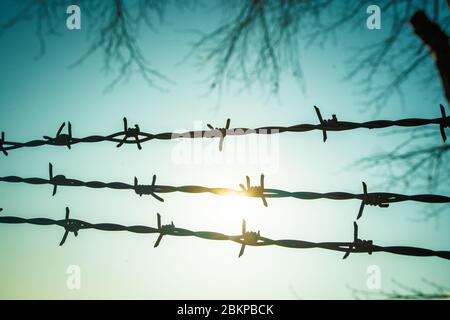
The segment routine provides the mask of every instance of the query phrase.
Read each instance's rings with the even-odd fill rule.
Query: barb
[[[154,248],[158,247],[164,235],[177,235],[177,230],[172,220],[171,224],[166,225],[162,225],[161,222],[161,217],[159,213],[157,213],[157,224],[159,235],[155,244],[154,243]]]
[[[53,189],[52,196],[55,196],[57,192],[57,187],[62,184],[67,180],[65,176],[63,175],[61,175],[53,176],[53,166],[50,162],[49,164],[49,183],[53,185]]]
[[[5,139],[5,133],[3,132],[1,132],[0,145],[0,149],[5,156],[9,155],[8,154],[4,147]]]
[[[47,144],[51,145],[62,146],[67,146],[69,150],[70,148],[71,150],[72,132],[72,127],[70,122],[68,122],[68,132],[67,134],[63,134],[61,133],[67,123],[63,122],[56,134],[55,138],[54,138],[47,136],[43,136],[44,139],[47,140]]]
[[[139,140],[140,130],[139,125],[135,124],[134,128],[132,128],[128,127],[127,123],[127,119],[125,116],[123,119],[124,126],[124,130],[123,132],[124,136],[122,140],[117,146],[118,148],[122,146],[123,144],[128,142],[128,138],[134,138],[135,142],[136,143],[139,150],[143,149],[142,148]]]
[[[150,195],[154,197],[156,199],[164,203],[164,199],[155,194],[156,182],[156,175],[153,175],[152,181],[152,185],[140,185],[139,186],[137,177],[134,177],[134,189],[136,193],[140,196],[145,195]]]
[[[356,222],[353,223],[354,229],[354,238],[353,242],[351,246],[349,246],[349,250],[347,251],[343,257],[343,259],[347,259],[351,252],[366,252],[370,255],[372,254],[373,250],[373,241],[371,240],[362,240],[358,238],[358,226]]]
[[[317,115],[319,119],[320,124],[300,124],[286,127],[280,126],[269,126],[252,129],[248,128],[229,128],[231,120],[227,119],[225,128],[215,128],[208,123],[209,130],[191,131],[180,133],[170,132],[154,134],[141,131],[137,123],[133,128],[129,128],[125,117],[123,120],[124,126],[123,131],[104,136],[97,135],[80,138],[73,138],[71,131],[71,125],[69,121],[69,130],[68,134],[60,134],[66,123],[61,126],[55,138],[45,136],[43,140],[33,140],[25,143],[9,141],[5,141],[3,135],[0,141],[0,150],[6,155],[8,150],[12,150],[29,147],[38,147],[46,145],[61,146],[66,146],[70,149],[72,145],[80,143],[95,143],[107,141],[117,143],[117,148],[125,144],[136,144],[140,151],[142,148],[141,144],[153,140],[172,140],[186,138],[192,139],[199,138],[220,138],[219,151],[223,151],[223,145],[224,139],[227,135],[240,136],[252,134],[277,134],[287,132],[297,133],[318,130],[322,131],[324,143],[327,139],[327,131],[345,131],[363,128],[368,129],[378,129],[396,126],[401,127],[416,127],[434,124],[439,125],[442,138],[444,142],[446,141],[445,128],[449,128],[450,124],[450,117],[446,115],[443,105],[440,105],[441,117],[433,119],[410,118],[393,121],[389,120],[378,120],[359,123],[354,122],[339,121],[334,113],[332,119],[324,120],[318,107],[314,106]]]
[[[66,218],[62,220],[56,220],[45,218],[33,218],[27,219],[19,217],[9,216],[0,216],[0,224],[28,224],[44,226],[47,225],[57,225],[65,228],[65,233],[60,245],[63,244],[69,232],[73,232],[77,234],[79,230],[86,229],[91,229],[105,231],[123,231],[141,234],[159,234],[158,239],[154,246],[158,246],[163,236],[195,237],[203,239],[221,241],[231,241],[242,245],[241,246],[239,257],[243,254],[245,246],[276,246],[294,249],[307,249],[318,248],[345,253],[344,259],[351,253],[364,253],[383,252],[401,255],[420,257],[439,257],[443,259],[450,260],[450,251],[437,251],[423,248],[404,246],[383,246],[375,245],[370,241],[366,242],[357,238],[357,226],[354,222],[355,232],[353,242],[313,242],[301,240],[276,240],[260,236],[260,233],[250,232],[246,232],[246,224],[244,219],[242,226],[242,235],[228,235],[211,231],[196,231],[175,227],[173,222],[169,225],[161,225],[161,217],[157,213],[158,224],[157,228],[139,225],[130,226],[108,223],[100,223],[96,224],[74,219],[69,219],[69,209],[66,207]]]
[[[377,206],[381,208],[385,208],[389,207],[389,204],[385,203],[384,204],[384,199],[378,194],[369,194],[367,191],[367,186],[365,182],[362,182],[363,188],[363,197],[357,217],[357,220],[362,216],[364,208],[366,205]]]
[[[63,226],[65,230],[65,232],[61,241],[59,245],[62,246],[65,242],[69,233],[72,232],[74,233],[75,237],[78,237],[78,230],[86,228],[87,225],[82,221],[74,219],[70,219],[70,210],[67,206],[66,209],[66,213],[64,222]]]
[[[223,128],[214,128],[211,124],[207,124],[208,127],[211,131],[209,135],[206,136],[213,138],[215,137],[219,137],[220,138],[219,147],[219,151],[222,151],[223,149],[223,145],[224,139],[226,136],[230,127],[231,119],[227,119],[226,124],[227,125]]]
[[[246,220],[242,220],[242,243],[241,248],[239,253],[239,257],[240,257],[244,254],[245,246],[248,245],[258,245],[260,238],[261,240],[260,231],[256,232],[247,232],[246,229]]]
[[[249,197],[261,198],[265,207],[267,204],[266,198],[291,198],[305,200],[327,199],[334,200],[345,200],[356,199],[362,201],[359,210],[357,218],[361,217],[363,209],[365,205],[376,205],[382,208],[387,208],[390,203],[409,201],[413,201],[427,203],[450,203],[450,197],[442,195],[430,194],[407,195],[394,193],[380,192],[367,193],[367,185],[363,182],[363,194],[358,194],[343,192],[334,192],[322,193],[306,191],[289,192],[285,190],[265,188],[264,183],[264,175],[261,175],[261,186],[254,187],[250,186],[250,180],[247,176],[247,187],[240,185],[241,190],[232,189],[220,187],[209,187],[194,185],[176,186],[156,184],[156,175],[153,176],[152,185],[139,185],[136,176],[133,184],[118,182],[82,181],[74,179],[67,178],[63,175],[53,176],[53,166],[49,163],[49,179],[35,178],[24,178],[16,176],[12,176],[0,177],[0,182],[15,183],[23,183],[35,185],[53,185],[53,190],[52,195],[56,194],[57,187],[61,186],[84,187],[98,189],[105,188],[119,190],[132,190],[139,195],[150,195],[160,201],[164,200],[157,194],[164,194],[177,192],[190,194],[207,193],[223,196],[226,195],[239,195]]]
[[[332,119],[327,120],[323,120],[322,116],[318,107],[314,106],[314,107],[320,123],[323,135],[323,142],[326,142],[327,138],[327,130],[331,128],[335,128],[339,126],[339,123],[335,113],[332,115]]]
[[[263,200],[263,204],[266,208],[268,205],[265,197],[264,190],[264,176],[265,175],[261,174],[260,179],[260,186],[251,186],[250,183],[250,179],[247,175],[246,178],[246,188],[243,184],[239,184],[240,187],[245,195],[249,197],[259,197]]]

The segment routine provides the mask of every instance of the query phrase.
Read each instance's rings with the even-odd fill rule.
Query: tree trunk
[[[447,99],[447,104],[450,105],[450,53],[449,38],[447,34],[441,29],[439,25],[428,18],[424,11],[420,10],[413,15],[410,21],[415,33],[427,46],[430,52],[433,57],[440,76],[446,99]]]

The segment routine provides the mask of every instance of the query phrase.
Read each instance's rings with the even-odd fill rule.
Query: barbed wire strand
[[[412,118],[397,120],[377,120],[359,123],[357,122],[339,121],[334,113],[331,120],[324,120],[318,107],[314,106],[317,116],[319,120],[319,124],[300,124],[286,127],[280,126],[266,126],[253,129],[247,128],[229,128],[231,120],[227,119],[226,124],[224,128],[214,128],[211,124],[207,124],[209,130],[204,130],[190,131],[182,133],[169,132],[154,134],[141,131],[139,125],[135,124],[134,127],[128,127],[128,123],[127,118],[123,118],[123,130],[106,136],[98,135],[94,135],[81,138],[76,138],[72,136],[72,125],[68,121],[68,133],[61,133],[67,123],[64,122],[58,130],[55,137],[44,136],[42,140],[33,140],[25,143],[9,141],[5,141],[5,132],[1,132],[0,147],[0,151],[7,156],[10,150],[28,147],[38,147],[46,145],[59,146],[65,146],[71,149],[71,146],[80,143],[94,143],[107,141],[117,143],[117,147],[121,147],[125,144],[136,144],[140,151],[143,143],[153,140],[171,140],[185,138],[195,139],[196,138],[220,138],[219,150],[222,151],[225,136],[239,136],[251,134],[262,134],[267,135],[288,132],[306,132],[314,130],[318,130],[322,131],[323,141],[328,140],[327,132],[332,131],[345,131],[363,128],[370,129],[378,129],[396,126],[401,127],[415,127],[435,124],[439,125],[441,136],[445,144],[447,137],[444,129],[450,127],[450,116],[446,116],[444,105],[440,104],[441,117],[433,119]]]
[[[353,242],[314,242],[299,240],[275,240],[261,236],[260,231],[256,232],[247,231],[245,219],[242,223],[242,234],[238,235],[228,235],[221,233],[209,231],[194,231],[177,227],[173,223],[165,225],[161,224],[161,217],[159,213],[157,215],[157,228],[140,225],[126,226],[118,224],[108,223],[97,223],[95,224],[80,220],[70,218],[70,209],[66,207],[65,219],[61,220],[57,220],[45,218],[32,218],[28,219],[19,217],[9,216],[0,216],[0,224],[29,224],[42,226],[49,225],[57,225],[63,227],[65,231],[59,245],[62,246],[67,240],[69,233],[73,233],[77,237],[80,230],[92,229],[104,231],[124,231],[141,234],[159,234],[157,240],[154,245],[155,248],[159,246],[164,236],[194,237],[211,240],[225,240],[242,244],[239,253],[240,258],[244,253],[246,246],[277,246],[289,248],[305,249],[318,248],[335,251],[344,252],[343,259],[346,259],[352,253],[367,253],[371,255],[374,252],[385,252],[394,254],[421,257],[430,257],[432,256],[450,260],[450,251],[436,251],[423,248],[404,246],[384,246],[374,245],[372,240],[363,240],[358,237],[358,225],[354,222]]]
[[[250,178],[246,176],[246,186],[240,184],[240,190],[218,187],[209,187],[194,185],[176,186],[156,184],[156,175],[153,175],[152,185],[140,185],[136,176],[134,179],[134,184],[130,184],[121,182],[111,182],[107,183],[98,181],[90,181],[86,182],[75,179],[66,178],[63,174],[54,176],[53,171],[53,165],[49,162],[49,179],[37,178],[24,178],[16,176],[12,176],[0,177],[0,182],[15,183],[23,183],[35,185],[44,185],[48,184],[53,186],[52,196],[55,195],[59,186],[81,187],[96,188],[94,189],[105,188],[119,190],[132,190],[140,196],[145,195],[149,195],[164,203],[164,199],[158,195],[178,192],[191,194],[208,193],[218,195],[237,195],[257,198],[261,198],[264,206],[268,207],[267,198],[292,198],[304,200],[329,199],[330,200],[347,200],[354,199],[361,200],[361,204],[357,216],[357,220],[362,216],[364,208],[368,205],[383,208],[388,208],[390,203],[409,201],[413,201],[427,203],[450,203],[450,197],[442,195],[430,194],[407,195],[394,193],[380,192],[375,192],[369,193],[365,182],[362,183],[363,187],[363,193],[357,194],[346,192],[332,192],[322,193],[306,191],[293,192],[277,189],[265,188],[264,181],[264,175],[261,173],[259,186],[251,186]]]

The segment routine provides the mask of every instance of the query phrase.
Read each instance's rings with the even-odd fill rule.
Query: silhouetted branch
[[[376,167],[389,173],[391,184],[403,183],[408,184],[425,176],[426,180],[430,189],[434,189],[443,181],[447,181],[449,176],[448,155],[449,146],[428,146],[431,144],[426,139],[430,136],[429,132],[418,131],[412,133],[410,138],[390,152],[368,157],[362,160],[363,165],[369,167]],[[422,40],[423,44],[416,56],[404,71],[397,76],[387,88],[398,88],[401,84],[429,54],[423,51],[423,45],[426,45],[435,61],[437,71],[438,71],[447,101],[450,103],[450,53],[449,38],[445,31],[449,24],[449,15],[439,23],[431,21],[423,10],[417,10],[409,21],[417,36]],[[433,20],[438,21],[440,6],[436,0]],[[404,151],[406,146],[410,146],[413,142],[417,146],[413,149]],[[413,50],[404,50],[406,57],[411,57]],[[398,167],[407,168],[402,172],[396,173]],[[441,110],[445,113],[445,108],[441,104]],[[382,92],[383,100],[387,96]],[[424,78],[431,81],[428,75]],[[449,8],[444,8],[448,14]],[[423,141],[422,146],[417,141]],[[411,9],[410,3],[407,8]]]
[[[273,92],[278,92],[281,74],[288,73],[298,79],[302,79],[302,72],[300,64],[300,45],[322,45],[330,39],[335,39],[337,34],[345,29],[365,28],[366,9],[370,2],[366,1],[344,2],[332,0],[246,0],[222,2],[221,10],[225,12],[231,12],[220,26],[208,33],[200,33],[199,39],[193,43],[189,56],[196,52],[199,59],[199,67],[211,69],[208,79],[211,90],[220,89],[227,80],[237,80],[243,82],[246,88],[257,82],[264,86],[269,85]],[[369,99],[368,103],[380,109],[396,93],[402,95],[403,84],[409,79],[414,77],[430,85],[429,79],[435,74],[428,61],[429,54],[423,50],[424,45],[411,36],[408,27],[411,17],[419,10],[433,12],[433,19],[443,31],[448,30],[450,26],[450,15],[445,3],[441,1],[421,1],[411,0],[399,1],[383,0],[377,2],[382,14],[382,28],[390,28],[388,35],[380,41],[355,47],[353,55],[348,59],[350,70],[346,75],[346,79],[358,79],[362,85],[362,91]]]
[[[225,80],[236,80],[244,83],[245,88],[259,81],[263,86],[269,85],[274,93],[279,91],[281,74],[286,71],[299,81],[302,77],[302,72],[299,60],[299,45],[304,27],[318,22],[321,15],[329,7],[333,0],[246,0],[244,1],[222,1],[221,11],[225,12],[231,12],[227,18],[219,27],[208,33],[202,32],[198,40],[193,43],[192,50],[188,55],[195,53],[199,56],[200,60],[199,66],[203,68],[211,64],[211,72],[208,78],[211,91],[217,88],[221,90]]]
[[[105,90],[110,90],[119,82],[127,79],[133,74],[137,73],[151,86],[162,90],[161,83],[171,83],[171,81],[150,64],[138,43],[138,32],[144,26],[154,30],[155,21],[162,19],[168,1],[140,0],[133,1],[113,0],[79,0],[74,3],[80,5],[82,10],[82,17],[87,16],[89,25],[90,44],[86,52],[70,66],[79,65],[96,52],[100,52],[103,56],[103,69],[107,72],[113,71],[116,75]],[[36,20],[36,34],[41,46],[39,57],[45,53],[45,36],[58,34],[61,24],[66,18],[66,8],[74,1],[62,0],[27,0],[22,2],[22,8],[11,18],[0,25],[0,33],[10,29],[21,22],[29,20]],[[84,18],[82,18],[82,25],[85,25]]]
[[[425,186],[431,191],[435,190],[440,186],[445,184],[450,177],[450,172],[449,168],[450,160],[450,145],[446,144],[436,144],[434,139],[435,133],[429,128],[423,127],[403,131],[403,133],[409,133],[409,137],[387,152],[384,151],[377,154],[373,154],[358,160],[356,164],[360,166],[364,169],[376,169],[379,173],[385,177],[384,187],[394,187],[402,183],[407,187],[414,184],[425,182]],[[436,209],[435,208],[428,210],[425,215],[427,219],[439,216],[437,215],[449,206]],[[390,134],[400,133],[400,131],[394,131]]]
[[[171,82],[170,80],[155,69],[151,67],[138,44],[138,31],[143,23],[150,28],[154,27],[151,16],[154,13],[161,18],[165,7],[165,1],[139,0],[137,9],[132,7],[128,7],[123,0],[113,0],[113,7],[111,2],[101,0],[102,6],[99,6],[97,10],[93,11],[95,21],[103,19],[103,23],[95,25],[96,31],[92,32],[96,35],[88,50],[71,66],[75,66],[80,64],[95,52],[100,51],[103,53],[103,67],[105,71],[111,71],[114,67],[112,66],[118,66],[118,70],[117,75],[107,88],[108,91],[113,88],[119,81],[128,79],[133,73],[137,72],[149,85],[160,89],[164,89],[158,84],[162,81]]]
[[[64,4],[69,1],[57,0],[44,0],[40,1],[34,0],[29,0],[25,1],[21,1],[20,6],[21,7],[17,13],[10,18],[3,22],[0,22],[0,35],[16,26],[19,23],[31,20],[35,20],[36,36],[39,42],[40,48],[36,58],[42,57],[41,56],[46,53],[46,46],[45,37],[51,35],[60,35],[57,28],[61,25],[61,21],[65,21],[65,16],[66,8],[70,3]]]
[[[371,155],[357,161],[357,164],[366,169],[375,168],[381,172],[384,176],[388,177],[386,186],[392,187],[402,183],[407,186],[411,185],[416,181],[426,181],[429,189],[434,190],[442,183],[447,181],[450,175],[448,166],[450,162],[449,156],[450,146],[446,144],[438,145],[433,140],[434,132],[424,127],[404,131],[404,133],[410,133],[409,137],[390,151]],[[441,125],[441,133],[447,125]],[[441,104],[441,110],[444,115],[445,111]],[[400,133],[400,131],[395,131],[390,134]]]
[[[389,35],[381,41],[354,48],[354,54],[348,60],[353,67],[347,75],[348,79],[358,78],[362,86],[361,93],[369,97],[367,103],[374,106],[378,109],[385,105],[388,100],[396,93],[402,98],[402,87],[407,80],[413,78],[424,83],[428,89],[434,83],[435,71],[431,66],[428,52],[424,52],[425,45],[410,35],[408,26],[415,13],[419,11],[433,12],[433,20],[444,30],[448,30],[450,26],[450,18],[449,11],[444,2],[440,1],[417,1],[413,0],[399,1],[384,0],[376,3],[381,9],[383,25],[383,29],[389,21],[390,26]]]
[[[435,189],[441,181],[447,181],[450,174],[448,170],[449,156],[450,145],[445,144],[441,145],[425,145],[407,149],[406,147],[414,143],[416,139],[425,138],[429,135],[426,131],[421,135],[417,134],[396,147],[391,152],[387,153],[373,154],[358,161],[360,165],[367,169],[375,167],[386,172],[389,178],[388,185],[395,186],[402,183],[408,186],[415,180],[423,181],[427,181],[429,189]],[[405,168],[400,173],[398,168]]]
[[[435,300],[440,299],[450,299],[450,288],[439,285],[426,279],[422,279],[422,283],[423,282],[430,287],[434,291],[427,292],[405,285],[395,280],[391,281],[397,286],[399,290],[393,290],[389,291],[383,290],[375,290],[371,291],[352,288],[350,288],[355,298],[359,299],[363,298],[368,299],[378,299],[403,300],[427,300],[431,299]]]

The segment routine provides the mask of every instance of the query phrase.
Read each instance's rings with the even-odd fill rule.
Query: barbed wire
[[[123,231],[142,234],[159,234],[154,246],[155,248],[159,246],[164,236],[193,237],[210,240],[232,241],[241,244],[239,255],[240,258],[244,253],[246,246],[277,246],[289,248],[304,249],[318,248],[340,252],[344,253],[343,259],[346,259],[352,253],[366,253],[371,254],[375,252],[383,252],[402,255],[421,257],[430,257],[432,256],[450,260],[450,251],[437,251],[423,248],[404,246],[384,246],[374,245],[372,240],[363,240],[358,237],[358,226],[356,222],[353,223],[354,229],[353,238],[353,242],[314,242],[299,240],[276,240],[261,236],[260,232],[247,231],[246,221],[242,220],[242,233],[239,235],[228,235],[221,233],[209,231],[194,231],[182,228],[176,227],[172,220],[171,224],[163,225],[161,222],[161,216],[157,212],[157,228],[153,227],[140,225],[126,226],[118,224],[108,223],[97,223],[95,224],[80,220],[70,218],[70,209],[66,207],[65,219],[57,220],[46,218],[32,218],[28,219],[19,217],[9,216],[0,216],[0,223],[5,224],[29,224],[42,226],[49,225],[57,225],[63,227],[65,231],[59,245],[62,246],[71,232],[77,237],[80,230],[92,229],[104,231]]]
[[[257,198],[261,198],[264,206],[268,207],[267,198],[292,198],[304,200],[329,199],[330,200],[347,200],[354,199],[361,200],[361,204],[356,219],[358,219],[362,216],[364,208],[368,205],[383,208],[387,208],[392,203],[407,201],[413,201],[427,203],[450,203],[450,197],[442,195],[430,194],[407,195],[394,193],[380,192],[368,192],[366,183],[362,181],[363,193],[357,194],[346,192],[331,192],[323,193],[304,191],[293,192],[277,189],[265,188],[264,179],[264,175],[261,173],[259,186],[252,186],[248,175],[246,178],[246,186],[239,184],[241,190],[219,187],[209,187],[194,185],[176,186],[156,184],[156,175],[153,175],[152,184],[148,185],[139,184],[138,178],[134,176],[134,183],[130,184],[121,182],[110,182],[90,181],[86,182],[75,179],[66,178],[65,175],[53,175],[53,165],[49,163],[49,179],[37,178],[24,178],[16,176],[12,176],[0,177],[0,182],[17,183],[23,183],[35,185],[44,185],[48,184],[53,186],[52,196],[55,195],[59,186],[81,187],[96,188],[94,189],[104,188],[120,190],[132,190],[140,196],[145,195],[149,195],[164,203],[164,199],[158,195],[178,192],[191,194],[208,193],[218,195],[237,195]]]
[[[231,119],[227,119],[226,124],[224,128],[214,128],[211,124],[207,124],[209,130],[200,130],[181,133],[170,132],[153,134],[141,131],[140,126],[136,124],[129,128],[127,118],[123,118],[123,130],[106,136],[98,135],[94,135],[81,138],[75,138],[72,134],[72,125],[69,121],[67,133],[61,133],[66,126],[65,122],[61,125],[57,132],[55,137],[45,136],[43,140],[33,140],[25,143],[9,141],[5,141],[5,132],[1,132],[0,147],[0,151],[7,156],[10,150],[28,147],[38,147],[46,145],[59,146],[65,146],[71,149],[71,146],[80,143],[94,143],[107,141],[117,143],[117,147],[121,147],[125,144],[136,144],[139,150],[142,149],[142,143],[154,140],[172,140],[184,138],[220,138],[219,149],[222,152],[224,140],[226,136],[239,136],[253,134],[262,134],[267,135],[288,132],[306,132],[314,130],[318,130],[322,131],[323,141],[327,141],[327,132],[332,131],[344,131],[362,128],[371,129],[378,129],[396,126],[401,127],[415,127],[436,124],[440,126],[440,133],[444,142],[446,142],[446,138],[445,128],[450,128],[450,116],[446,116],[444,105],[440,104],[441,118],[430,119],[412,118],[397,120],[378,120],[359,123],[355,122],[339,121],[334,113],[331,120],[324,120],[318,107],[314,106],[317,116],[319,120],[319,124],[300,124],[286,127],[280,126],[266,126],[253,129],[247,128],[230,128]]]

